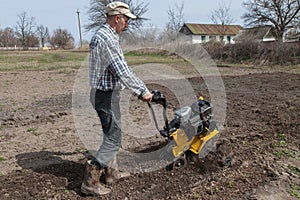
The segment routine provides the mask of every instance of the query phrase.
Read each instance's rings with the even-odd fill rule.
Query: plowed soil
[[[232,166],[226,167],[220,165],[213,153],[202,159],[191,157],[186,167],[182,169],[169,171],[162,169],[157,171],[132,174],[129,178],[123,179],[111,186],[113,193],[102,197],[86,196],[80,192],[80,186],[83,178],[85,155],[85,148],[75,131],[71,107],[73,83],[76,75],[76,71],[71,72],[51,71],[30,71],[10,73],[0,73],[1,86],[0,109],[0,120],[1,124],[0,133],[0,199],[175,199],[279,199],[299,199],[300,189],[300,122],[299,118],[300,110],[300,75],[289,73],[275,73],[239,68],[234,69],[221,69],[227,97],[227,108],[226,121],[219,140],[221,154],[234,156]],[[207,95],[201,86],[204,81],[198,77],[188,79],[199,94]],[[175,99],[169,97],[170,105],[176,106]],[[169,90],[161,91],[166,97],[171,96]],[[139,150],[146,147],[140,144]],[[154,89],[154,85],[148,87]]]

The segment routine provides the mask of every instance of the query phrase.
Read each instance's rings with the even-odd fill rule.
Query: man
[[[85,176],[81,188],[82,192],[89,194],[103,195],[109,193],[111,190],[100,183],[99,178],[105,174],[107,184],[111,183],[122,177],[118,171],[116,157],[118,151],[121,146],[121,131],[120,124],[121,119],[119,103],[120,99],[119,95],[119,91],[125,87],[129,88],[135,95],[140,97],[144,101],[151,101],[152,95],[144,84],[133,72],[131,68],[127,66],[124,56],[119,44],[119,38],[118,34],[125,30],[128,26],[128,20],[137,18],[131,13],[127,4],[120,2],[112,2],[106,6],[106,14],[107,16],[106,23],[102,25],[95,35],[91,38],[90,49],[89,80],[91,88],[91,101],[100,119],[103,131],[103,142],[93,159],[87,162]]]

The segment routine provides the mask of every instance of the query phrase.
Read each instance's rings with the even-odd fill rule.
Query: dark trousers
[[[103,131],[103,141],[100,147],[95,156],[96,160],[103,166],[107,166],[110,161],[115,157],[119,150],[121,146],[121,142],[122,138],[121,133],[121,123],[120,104],[119,106],[120,100],[120,96],[118,91],[104,91],[96,90],[92,89],[91,94],[91,101],[100,119]]]

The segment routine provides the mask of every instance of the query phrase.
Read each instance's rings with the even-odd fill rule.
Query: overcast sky
[[[34,17],[37,24],[41,24],[49,28],[51,33],[55,29],[60,27],[71,32],[77,43],[79,40],[79,36],[77,16],[76,12],[79,8],[81,21],[81,25],[87,24],[88,20],[87,9],[88,11],[90,0],[1,0],[0,23],[0,28],[2,29],[8,27],[14,28],[18,19],[18,15],[24,11],[30,16]],[[200,0],[139,0],[139,2],[149,3],[149,10],[144,16],[150,20],[144,25],[151,24],[155,26],[163,28],[168,20],[167,11],[170,7],[173,8],[175,4],[180,5],[182,1],[184,4],[184,16],[185,22],[198,23],[212,23],[209,18],[211,12],[218,7],[219,3],[226,2],[227,4],[231,1],[231,8],[230,13],[234,20],[234,24],[244,25],[241,16],[245,11],[241,5],[243,1],[241,0],[210,0],[206,1]],[[89,40],[91,35],[90,33],[86,33],[83,28],[83,38]]]

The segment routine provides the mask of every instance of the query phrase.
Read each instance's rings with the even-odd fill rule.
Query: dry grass
[[[37,70],[41,71],[46,70],[62,70],[66,71],[79,69],[83,62],[88,60],[89,51],[63,51],[57,50],[59,51],[0,51],[0,71],[4,72]],[[182,74],[187,75],[191,75],[196,73],[196,70],[185,60],[175,55],[171,55],[166,52],[150,50],[150,51],[140,50],[142,51],[126,52],[125,56],[129,65],[133,66],[150,63],[156,63],[165,64]],[[240,68],[261,70],[271,72],[279,72],[300,73],[300,65],[279,66],[262,66],[256,65],[217,63],[218,66],[227,68],[227,73],[230,69],[234,70]]]

